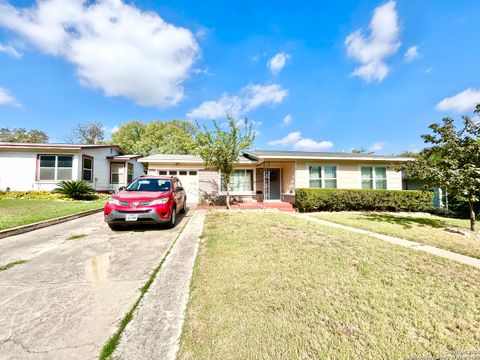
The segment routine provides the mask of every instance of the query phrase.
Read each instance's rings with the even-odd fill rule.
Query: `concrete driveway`
[[[0,266],[15,260],[27,260],[27,262],[0,272],[0,359],[96,359],[104,344],[117,328],[118,322],[131,307],[139,296],[139,289],[147,280],[151,272],[161,261],[191,214],[179,218],[177,226],[173,229],[159,228],[138,228],[114,233],[102,222],[102,212],[65,223],[0,240]],[[71,234],[84,234],[87,236],[74,240],[66,240]]]

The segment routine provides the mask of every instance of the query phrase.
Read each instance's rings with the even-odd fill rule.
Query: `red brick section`
[[[242,203],[231,204],[231,209],[236,210],[250,210],[271,209],[275,209],[280,211],[289,212],[294,212],[295,210],[292,204],[284,202],[246,202]],[[225,209],[225,206],[205,205],[198,205],[196,209]]]

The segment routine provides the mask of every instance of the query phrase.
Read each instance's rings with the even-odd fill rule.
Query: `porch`
[[[256,185],[257,201],[266,203],[273,202],[282,202],[294,204],[295,200],[295,162],[275,162],[265,161],[257,166],[255,170],[255,179]]]

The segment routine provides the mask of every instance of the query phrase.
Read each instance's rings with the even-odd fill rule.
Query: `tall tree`
[[[45,143],[48,141],[48,137],[46,133],[42,131],[34,129],[27,130],[24,128],[13,128],[11,129],[7,127],[5,128],[0,128],[0,142],[11,142],[34,143]]]
[[[228,123],[228,131],[223,130],[213,119],[213,129],[209,129],[204,123],[202,127],[197,124],[197,130],[195,138],[195,142],[198,154],[201,156],[207,166],[210,166],[221,172],[224,181],[226,185],[226,203],[227,209],[230,209],[230,192],[231,176],[234,170],[235,165],[239,160],[242,151],[249,148],[253,144],[254,138],[254,132],[252,132],[252,124],[245,119],[244,127],[238,126],[233,118],[227,115]]]
[[[91,145],[104,143],[104,127],[102,123],[98,122],[81,123],[76,126],[73,130],[72,134],[68,135],[66,139],[70,143],[87,144]]]
[[[132,121],[122,125],[117,131],[112,134],[111,143],[118,145],[128,153],[145,156],[157,153],[166,154],[188,154],[194,152],[194,140],[195,126],[189,122],[181,120],[173,120],[169,121],[155,121],[145,124],[138,121]]]
[[[423,181],[427,186],[437,187],[447,190],[449,194],[462,198],[468,202],[469,208],[470,225],[472,232],[476,229],[475,222],[476,218],[474,207],[480,196],[480,123],[473,122],[468,116],[463,116],[463,127],[457,131],[453,118],[443,118],[443,124],[434,123],[429,126],[433,133],[421,136],[427,145],[418,155],[417,159],[404,165],[408,176]]]

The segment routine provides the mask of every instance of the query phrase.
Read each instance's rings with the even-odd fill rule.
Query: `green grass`
[[[0,231],[9,228],[33,223],[54,218],[73,214],[84,211],[100,208],[104,205],[105,200],[89,201],[72,201],[50,200],[10,199],[0,200]]]
[[[478,349],[480,342],[480,293],[479,270],[424,253],[393,245],[374,238],[334,229],[283,214],[251,212],[209,212],[193,275],[190,297],[180,344],[178,359],[405,359],[411,356],[444,354],[448,350]]]
[[[375,232],[418,242],[430,245],[465,255],[480,258],[480,238],[475,236],[468,237],[463,235],[451,233],[444,230],[445,227],[453,227],[465,230],[469,230],[469,220],[445,218],[421,213],[408,215],[408,214],[385,213],[379,212],[320,212],[307,214],[322,219]]]
[[[67,237],[67,240],[75,240],[80,239],[86,236],[86,234],[80,233],[76,234],[73,234]]]
[[[2,266],[0,266],[0,271],[4,271],[9,269],[17,265],[18,265],[22,264],[26,262],[26,260],[18,260],[14,261]]]

